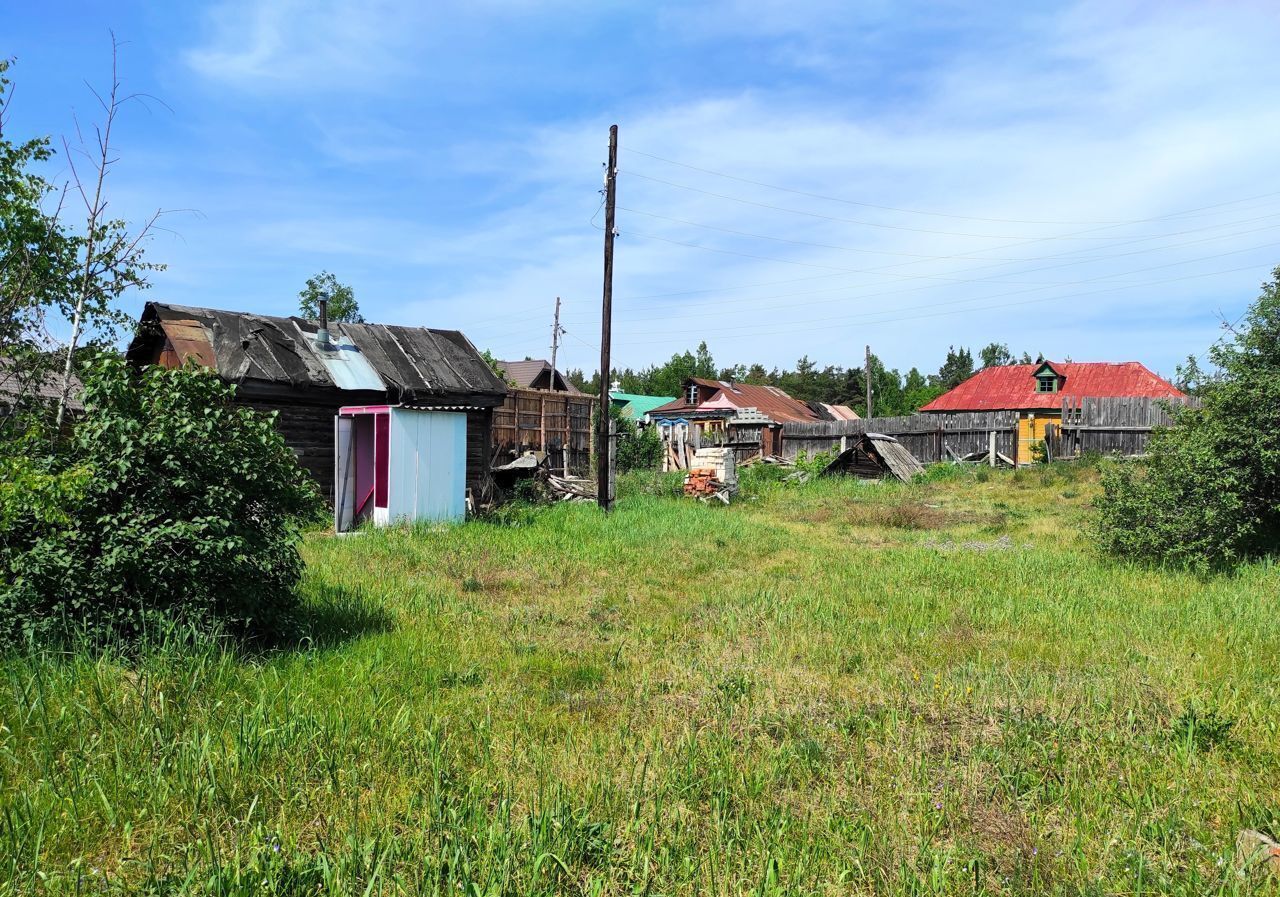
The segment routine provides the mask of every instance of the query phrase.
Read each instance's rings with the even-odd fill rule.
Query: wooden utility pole
[[[557,295],[556,300],[551,349],[551,365],[552,369],[550,381],[550,387],[551,391],[556,391],[557,359],[558,347],[561,330],[559,322],[560,318],[560,313],[561,299]]]
[[[611,509],[614,498],[613,466],[611,462],[614,450],[611,429],[609,385],[611,373],[611,316],[616,194],[618,128],[616,124],[610,127],[608,159],[605,176],[605,219],[600,376],[600,390],[597,435],[597,474],[598,504],[605,512]]]
[[[872,368],[870,347],[868,344],[865,349],[865,363],[864,372],[866,399],[866,418],[872,418]]]

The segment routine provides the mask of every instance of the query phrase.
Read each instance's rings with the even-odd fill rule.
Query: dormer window
[[[687,389],[686,400],[688,405],[696,405],[698,401],[698,388],[696,384],[690,384]]]
[[[1036,383],[1036,393],[1056,393],[1060,391],[1063,380],[1062,374],[1051,363],[1042,360],[1033,373]]]

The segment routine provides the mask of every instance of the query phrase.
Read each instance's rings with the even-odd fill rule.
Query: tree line
[[[863,366],[819,365],[805,355],[791,368],[766,367],[759,363],[718,366],[704,340],[695,350],[674,354],[668,362],[639,369],[614,369],[611,378],[623,392],[659,396],[680,396],[685,379],[695,377],[778,387],[798,400],[849,406],[861,415],[866,416],[866,373]],[[872,412],[879,417],[912,413],[983,368],[1035,361],[1029,352],[1016,357],[1006,344],[992,342],[978,352],[977,361],[969,348],[951,346],[936,372],[926,374],[913,365],[904,375],[899,369],[887,367],[877,355],[871,355]],[[600,383],[598,371],[588,376],[580,368],[567,371],[567,379],[585,392],[598,394]]]

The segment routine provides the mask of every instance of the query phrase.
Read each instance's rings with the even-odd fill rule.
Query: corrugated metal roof
[[[610,399],[612,403],[619,406],[623,414],[635,420],[641,420],[652,410],[675,400],[674,397],[668,397],[650,396],[617,392],[610,392]]]
[[[715,407],[726,406],[737,408],[755,408],[775,422],[814,422],[821,418],[803,403],[793,398],[781,389],[772,386],[735,383],[699,378],[688,378],[685,382],[685,395],[653,410],[652,415],[688,414],[697,409],[687,403],[688,385],[695,384],[699,385],[698,408],[709,402]]]
[[[848,421],[859,420],[859,415],[851,408],[845,405],[836,405],[823,403],[823,408],[836,420]]]
[[[306,388],[385,393],[392,403],[430,403],[435,399],[499,402],[506,394],[506,387],[470,342],[459,331],[360,323],[331,323],[331,348],[323,349],[316,342],[318,323],[295,317],[288,318],[147,302],[139,330],[128,352],[131,358],[145,357],[158,329],[181,359],[190,357],[215,368],[226,381],[237,383],[256,382]]]
[[[1045,363],[1023,364],[987,368],[921,408],[925,412],[1016,410],[1049,410],[1061,408],[1063,399],[1122,397],[1141,397],[1157,399],[1172,399],[1185,397],[1183,393],[1138,362],[1107,363],[1103,362],[1078,362],[1054,363],[1050,366],[1061,376],[1059,392],[1039,393],[1034,373]]]

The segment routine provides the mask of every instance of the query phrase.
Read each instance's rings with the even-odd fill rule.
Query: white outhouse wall
[[[465,517],[466,461],[466,413],[422,411],[392,407],[390,423],[388,518],[393,522],[407,520],[460,520]]]

